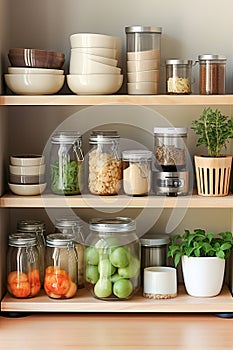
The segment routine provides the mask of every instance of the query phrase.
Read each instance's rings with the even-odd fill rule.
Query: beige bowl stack
[[[5,81],[8,88],[15,94],[30,95],[37,95],[56,94],[62,87],[65,80],[64,72],[61,68],[65,61],[65,57],[63,53],[46,50],[19,48],[14,48],[9,50],[8,57],[11,64],[5,77]]]
[[[40,155],[15,155],[10,157],[9,174],[9,187],[12,192],[18,195],[26,195],[24,196],[33,195],[37,195],[43,192],[46,187],[45,176],[45,169],[44,156]]]
[[[160,65],[160,50],[156,49],[151,50],[132,52],[127,52],[127,84],[128,94],[158,94],[159,90]]]
[[[121,38],[101,34],[87,33],[78,33],[70,35],[71,50],[69,70],[69,74],[67,76],[67,83],[70,90],[76,94],[111,94],[116,92],[121,88],[123,81],[123,74],[121,74],[121,69],[118,65],[118,61],[121,49]]]

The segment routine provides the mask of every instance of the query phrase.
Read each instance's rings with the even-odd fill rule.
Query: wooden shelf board
[[[37,196],[19,196],[11,194],[5,194],[0,199],[0,208],[13,208],[17,207],[20,208],[24,207],[47,208],[51,207],[62,208],[66,207],[81,208],[104,208],[108,207],[119,208],[175,208],[233,208],[233,195],[229,195],[224,197],[205,197],[197,195],[183,196],[174,197],[158,196],[133,197],[124,195],[110,196],[98,196],[87,194],[88,195],[61,196],[50,194],[44,194]]]
[[[106,95],[80,95],[68,94],[66,95],[58,94],[56,95],[37,95],[33,96],[21,95],[4,95],[0,96],[0,105],[4,106],[43,105],[47,106],[66,105],[84,105],[115,104],[123,104],[146,105],[229,105],[233,104],[233,95],[185,95],[181,96],[173,95],[130,95],[126,94]]]
[[[1,311],[6,312],[96,312],[103,313],[107,312],[126,313],[164,313],[169,312],[183,313],[194,312],[198,313],[203,312],[210,312],[214,313],[223,312],[233,312],[233,301],[232,296],[227,286],[224,286],[223,290],[218,296],[209,298],[200,298],[192,297],[187,294],[183,285],[178,287],[178,296],[172,299],[153,300],[144,298],[140,293],[129,300],[121,301],[104,301],[96,299],[89,294],[85,289],[80,289],[74,298],[64,300],[50,299],[42,290],[40,295],[34,298],[28,299],[18,299],[12,298],[8,293],[3,299],[1,305]]]

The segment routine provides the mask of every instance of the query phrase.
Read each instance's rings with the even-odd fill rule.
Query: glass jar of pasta
[[[46,240],[46,249],[45,270],[44,285],[44,289],[46,293],[50,298],[59,299],[66,299],[71,298],[75,295],[77,290],[78,270],[78,266],[77,264],[78,260],[75,248],[74,247],[73,236],[68,234],[55,233],[47,235]]]
[[[190,94],[191,92],[191,82],[192,68],[193,62],[192,60],[170,59],[166,61],[166,92],[169,94]]]

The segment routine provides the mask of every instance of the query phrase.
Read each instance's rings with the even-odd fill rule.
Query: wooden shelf
[[[227,286],[225,286],[219,296],[208,298],[197,298],[189,296],[186,292],[182,284],[178,289],[178,293],[177,297],[170,299],[154,300],[144,298],[140,293],[129,300],[121,301],[104,301],[96,299],[89,294],[85,289],[81,289],[77,292],[77,296],[71,299],[64,300],[50,299],[42,290],[40,295],[34,298],[28,299],[18,299],[12,298],[8,293],[3,299],[1,305],[1,311],[6,312],[97,312],[101,313],[112,312],[121,313],[125,312],[130,313],[154,313],[175,312],[180,313],[197,312],[211,312],[215,313],[220,312],[233,312],[233,301],[232,296]]]
[[[181,96],[173,95],[111,95],[62,95],[56,94],[58,95],[38,95],[34,96],[18,95],[4,95],[0,96],[0,106],[25,106],[38,105],[45,106],[80,105],[121,104],[148,105],[233,105],[233,95],[185,95]]]
[[[69,207],[78,208],[104,208],[108,207],[117,208],[182,208],[233,208],[233,194],[223,197],[205,197],[197,195],[172,197],[160,196],[133,197],[124,195],[108,196],[81,195],[69,196],[61,196],[50,194],[44,194],[37,196],[19,196],[11,194],[6,194],[0,198],[0,208],[27,208],[31,207],[38,208],[50,208],[54,207],[59,208]]]

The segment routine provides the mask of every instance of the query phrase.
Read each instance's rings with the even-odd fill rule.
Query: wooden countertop
[[[22,318],[14,318],[0,317],[0,350],[32,350],[42,349],[57,350],[63,349],[76,350],[108,350],[112,349],[133,350],[155,349],[172,350],[217,349],[221,350],[228,349],[233,349],[233,319],[225,319],[217,317],[213,314],[119,314],[55,314],[36,313]]]

